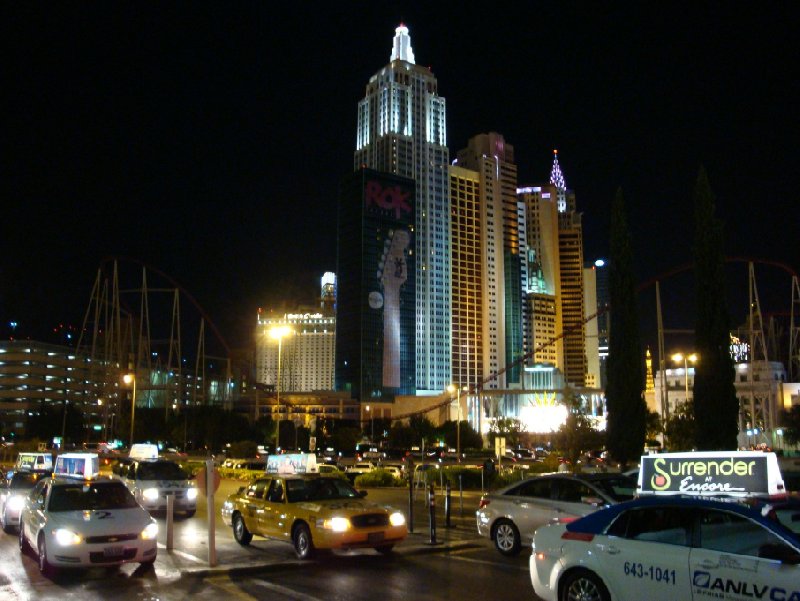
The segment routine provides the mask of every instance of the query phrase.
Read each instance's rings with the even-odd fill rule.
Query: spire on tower
[[[567,189],[566,188],[565,180],[560,167],[558,160],[558,153],[557,149],[554,149],[554,160],[550,178],[550,183],[554,185],[561,190]]]
[[[414,64],[415,64],[415,60],[408,29],[402,22],[395,30],[395,35],[393,39],[393,48],[390,61],[401,60]]]

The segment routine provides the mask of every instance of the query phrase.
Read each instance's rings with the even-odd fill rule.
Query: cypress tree
[[[607,410],[607,447],[612,457],[624,465],[631,461],[638,461],[643,451],[646,431],[647,410],[643,396],[644,386],[643,368],[633,269],[631,236],[628,227],[622,190],[618,189],[614,200],[611,217],[609,282],[611,311],[610,317],[606,396]]]
[[[700,167],[694,193],[695,232],[694,241],[696,298],[697,302],[695,337],[695,345],[699,358],[695,368],[692,407],[695,423],[695,443],[698,450],[731,450],[737,448],[738,419],[739,405],[734,386],[735,373],[730,350],[730,320],[727,307],[724,268],[723,233],[722,223],[715,217],[715,198],[711,189],[705,169]]]

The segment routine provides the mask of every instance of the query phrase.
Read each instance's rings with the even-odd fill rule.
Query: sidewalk
[[[186,536],[174,542],[174,549],[168,552],[163,542],[159,542],[158,556],[155,567],[159,572],[176,576],[192,576],[203,577],[213,575],[256,572],[265,570],[295,568],[308,563],[295,558],[294,552],[290,544],[256,537],[246,548],[236,543],[229,528],[217,517],[215,532],[215,544],[217,563],[214,567],[209,565],[208,540],[207,531],[197,532],[194,537]],[[431,540],[431,535],[429,510],[424,495],[419,495],[414,502],[413,532],[409,532],[407,539],[396,546],[394,552],[399,556],[432,553],[447,553],[455,550],[478,547],[486,543],[477,534],[473,507],[464,504],[464,517],[460,516],[458,499],[452,499],[450,529],[445,526],[444,497],[437,497],[435,544]],[[353,553],[373,553],[367,549],[353,551]],[[403,511],[408,518],[407,504]]]

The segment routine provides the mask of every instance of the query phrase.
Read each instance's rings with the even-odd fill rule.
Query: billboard
[[[642,457],[639,478],[640,493],[647,494],[726,495],[739,496],[762,495],[771,495],[785,492],[775,453],[768,453],[744,451],[730,452],[693,452],[650,455]]]

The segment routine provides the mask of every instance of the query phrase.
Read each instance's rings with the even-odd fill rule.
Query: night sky
[[[794,3],[681,5],[622,2],[465,2],[13,3],[3,7],[5,30],[2,189],[3,205],[0,310],[4,338],[16,320],[16,338],[46,339],[55,324],[82,322],[96,273],[107,256],[126,256],[124,281],[140,277],[142,262],[169,275],[191,293],[233,347],[246,345],[259,308],[315,302],[322,272],[335,270],[337,182],[353,168],[357,105],[371,76],[388,62],[395,28],[402,20],[409,28],[417,63],[432,68],[447,103],[450,158],[475,134],[497,130],[515,147],[520,186],[541,183],[549,177],[554,147],[584,219],[586,260],[608,253],[609,206],[619,186],[629,207],[638,278],[643,282],[692,259],[692,189],[701,163],[707,169],[726,234],[726,254],[784,262],[800,271],[798,188],[798,9]],[[691,276],[667,279],[661,286],[667,327],[694,327]],[[789,311],[790,277],[776,268],[756,267],[765,311]],[[733,321],[743,320],[747,291],[746,266],[729,268]],[[652,319],[652,291],[641,293],[644,329]]]

